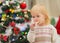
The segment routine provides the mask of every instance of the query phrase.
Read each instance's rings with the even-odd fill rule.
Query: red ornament
[[[25,22],[30,22],[30,20],[25,19]]]
[[[11,11],[7,10],[6,9],[5,13],[9,13]]]
[[[18,28],[14,27],[13,30],[13,31],[17,36],[19,34],[20,30]]]
[[[22,18],[22,16],[19,17]]]
[[[3,37],[2,33],[1,35],[0,33],[0,39],[4,38]]]
[[[8,36],[3,36],[3,40],[6,41],[8,40]]]
[[[10,25],[13,27],[15,26],[15,22],[13,21],[9,23],[11,24]]]
[[[20,3],[20,7],[21,9],[25,9],[27,5],[25,4],[27,3],[24,2]]]

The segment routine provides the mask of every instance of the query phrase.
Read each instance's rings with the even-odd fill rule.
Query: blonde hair
[[[47,11],[45,7],[43,6],[45,5],[41,5],[37,4],[38,5],[33,6],[30,12],[32,13],[34,12],[39,13],[43,13],[41,14],[45,15],[45,22],[46,24],[50,24],[50,19]],[[33,14],[33,15],[34,15],[35,14]]]

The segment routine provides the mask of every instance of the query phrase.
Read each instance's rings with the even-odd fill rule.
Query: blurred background
[[[26,18],[28,19],[29,18],[30,21],[30,18],[31,18],[30,13],[28,12],[35,4],[43,4],[46,7],[47,10],[49,15],[50,15],[50,18],[51,18],[51,23],[54,26],[59,28],[56,28],[57,29],[57,33],[58,33],[57,42],[56,43],[60,43],[60,31],[58,31],[58,30],[60,30],[60,17],[59,17],[60,16],[60,0],[0,0],[0,4],[1,6],[0,6],[0,13],[2,13],[0,14],[0,17],[1,15],[4,15],[4,16],[7,15],[7,18],[9,14],[15,14],[15,13],[21,14],[21,15],[19,15],[19,17],[22,16],[24,19]],[[21,37],[22,39],[24,39],[24,40],[21,41],[20,43],[22,43],[23,42],[23,43],[26,43],[27,42],[28,43],[25,39],[28,39],[25,37],[25,33],[26,33],[26,35],[28,34],[26,33],[27,31],[23,32],[24,29],[25,29],[25,26],[28,22],[26,24],[23,24],[23,28],[21,30],[23,35],[22,34],[23,38]],[[9,12],[9,11],[6,12],[4,10],[6,10],[4,7],[5,6],[4,4],[8,4],[9,2],[6,1],[12,1],[13,3],[10,3],[10,4],[13,4],[10,8],[11,9],[13,10]],[[9,21],[10,19],[6,21],[6,23],[5,23],[6,25],[5,26],[8,24],[9,24],[10,21]],[[11,27],[8,26],[10,28],[7,30],[7,33],[9,34],[9,31],[10,31],[11,34],[11,31],[10,31],[11,29],[10,29]],[[23,23],[25,21],[25,22],[29,20],[24,20],[24,21],[21,20],[21,23]],[[13,24],[14,25],[17,24],[15,21],[10,24]],[[29,15],[26,15],[26,12],[25,9],[28,10],[27,12]],[[16,3],[15,5],[13,3],[14,3],[14,1],[19,3]],[[22,9],[23,12],[20,12],[20,10],[19,9]],[[14,10],[18,11],[19,10],[19,13],[18,12],[14,12]],[[5,18],[3,16],[1,18],[3,18],[5,22]],[[16,41],[18,43],[18,41],[20,41],[20,39],[18,39],[18,41]],[[18,24],[20,24],[20,25],[18,25],[20,27],[21,24],[19,23]],[[4,29],[0,27],[3,31]],[[11,43],[13,38],[11,38]],[[1,2],[3,2],[3,4],[1,4]],[[3,13],[7,13],[7,14],[5,14],[5,15]],[[17,17],[16,15],[13,15],[15,17],[16,16]],[[0,20],[0,24],[2,24]],[[9,7],[9,5],[6,6]],[[12,7],[15,9],[12,9]],[[12,37],[13,35],[9,37]],[[24,2],[26,2],[25,4]],[[21,5],[20,3],[22,3]],[[16,9],[14,7],[16,7]],[[23,16],[25,16],[24,18]],[[15,27],[14,29],[16,29]],[[9,9],[6,9],[9,10]],[[14,34],[13,32],[12,33]],[[3,42],[6,43],[3,41]],[[17,4],[19,4],[17,5]],[[29,17],[30,16],[30,18]],[[21,19],[23,19],[21,18]],[[30,29],[30,28],[28,27]],[[2,31],[0,30],[0,31]],[[20,38],[20,36],[19,37]],[[37,6],[38,7],[38,6]],[[3,8],[2,7],[3,7]],[[1,8],[2,8],[2,9]],[[2,12],[3,11],[3,12]],[[24,12],[25,12],[25,13]],[[8,14],[8,15],[7,14]],[[11,15],[12,16],[12,15]],[[10,18],[10,17],[9,17]],[[16,20],[17,21],[17,20]],[[20,21],[19,21],[20,22]],[[7,22],[8,22],[8,23]],[[21,27],[22,27],[22,26]],[[9,31],[8,30],[9,30]],[[19,31],[18,31],[19,32]],[[24,41],[24,42],[23,41]],[[1,43],[1,42],[0,43]]]
[[[17,0],[20,1],[25,1],[26,2],[28,6],[26,7],[29,9],[31,9],[32,6],[36,4],[41,4],[45,5],[45,6],[47,9],[49,13],[49,15],[54,16],[59,16],[60,14],[60,0]],[[5,0],[0,0],[0,1],[4,1]]]

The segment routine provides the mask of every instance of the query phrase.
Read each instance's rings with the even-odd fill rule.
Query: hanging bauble
[[[2,15],[2,19],[0,20],[5,21],[6,19],[6,14],[3,13]]]
[[[22,35],[24,35],[24,32],[22,32]]]
[[[8,8],[6,11],[5,9],[5,12],[6,14],[10,12]]]
[[[14,27],[13,30],[13,32],[16,34],[14,35],[18,35],[20,31],[18,28]]]
[[[6,5],[9,5],[9,1],[7,0],[5,2]]]
[[[10,9],[8,10],[12,13],[14,13],[14,9]]]
[[[6,14],[4,13],[3,12],[2,17],[6,17]]]
[[[15,12],[13,15],[13,18],[16,18],[17,16],[17,14]]]
[[[8,41],[8,36],[3,36],[3,40],[5,41]]]
[[[15,35],[11,35],[10,37],[10,41],[13,42],[15,42],[18,38],[19,37]]]
[[[21,2],[23,3],[20,3],[20,7],[21,9],[25,9],[27,6],[25,2]]]
[[[10,25],[13,27],[15,26],[15,22],[13,21],[9,23],[11,24]]]

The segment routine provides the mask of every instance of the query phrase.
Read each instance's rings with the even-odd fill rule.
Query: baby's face
[[[32,18],[33,22],[38,23],[38,22],[41,23],[45,22],[45,18],[44,14],[40,13],[35,13],[37,12],[33,13],[30,14],[32,14]]]

